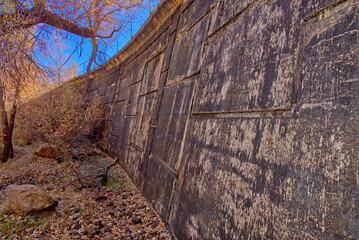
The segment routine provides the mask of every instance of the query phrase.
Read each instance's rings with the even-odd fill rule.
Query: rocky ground
[[[17,158],[0,165],[0,239],[99,239],[103,240],[118,239],[171,239],[163,223],[155,212],[141,195],[121,168],[117,165],[110,170],[108,183],[104,186],[98,188],[94,187],[81,189],[73,171],[67,160],[59,164],[55,160],[47,158],[41,158],[34,155],[34,148],[17,148],[16,153]],[[34,213],[26,217],[21,217],[14,215],[6,215],[1,211],[5,198],[5,187],[10,184],[33,184],[39,186],[60,203],[54,210]],[[99,152],[91,151],[74,157],[74,163],[81,176],[91,175],[114,161]]]

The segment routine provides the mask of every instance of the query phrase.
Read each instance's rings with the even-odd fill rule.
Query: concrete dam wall
[[[91,75],[90,97],[100,96],[109,110],[108,128],[106,134],[109,152],[121,158],[122,165],[177,239],[359,239],[359,2],[354,0],[187,0],[164,0],[129,44],[104,65],[94,70]]]

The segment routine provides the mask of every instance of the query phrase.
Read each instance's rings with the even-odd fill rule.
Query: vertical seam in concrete
[[[119,89],[118,94],[119,97],[121,82],[121,81],[125,79],[123,79],[121,80],[120,70],[117,72],[119,73],[118,78],[115,82],[115,96],[116,96],[117,89],[118,91]],[[117,100],[114,96],[112,103],[114,115],[116,114],[116,106],[119,101],[117,101],[118,97]],[[116,156],[117,157],[118,157],[122,154],[120,154],[120,149],[118,149],[118,142],[120,141],[120,137],[123,137],[121,136],[116,137],[118,138],[116,146],[116,152],[115,150]],[[127,105],[125,101],[127,100],[128,102],[128,99],[125,99],[124,101],[124,105]],[[122,161],[124,161],[124,159],[119,159]],[[130,75],[132,75],[131,77],[132,79],[133,74]],[[125,115],[122,116],[125,118]],[[123,128],[125,127],[124,125]],[[115,74],[114,72],[113,74]]]
[[[162,65],[160,68],[160,81],[158,91],[156,97],[154,109],[154,112],[152,116],[150,121],[150,125],[151,125],[155,122],[157,125],[157,120],[154,121],[154,117],[155,118],[158,118],[158,115],[160,111],[162,99],[164,91],[164,89],[168,75],[168,71],[169,69],[166,71],[161,71],[164,63],[166,62],[162,61]],[[143,179],[145,180],[147,173],[147,171],[149,160],[150,151],[152,146],[154,134],[156,129],[156,127],[150,126],[149,133],[146,145],[144,151],[144,160]],[[170,52],[169,62],[171,59],[173,50],[174,42],[170,50],[168,48],[163,52],[167,51],[171,51]],[[167,41],[169,41],[171,34],[176,34],[176,30],[172,33],[168,32]],[[166,73],[166,77],[165,77],[162,82],[161,75]],[[170,17],[172,17],[171,24],[167,29],[170,29],[170,26],[172,25],[173,15]],[[158,110],[157,107],[157,103],[158,105]],[[152,127],[153,131],[151,132]]]
[[[191,99],[191,103],[189,107],[189,110],[185,126],[184,134],[182,138],[181,146],[178,158],[179,165],[178,168],[178,174],[176,179],[175,179],[173,188],[170,199],[169,206],[169,212],[168,219],[166,219],[166,223],[169,227],[169,222],[171,218],[173,203],[176,197],[181,186],[179,186],[179,178],[181,174],[186,166],[187,162],[186,160],[182,161],[185,142],[187,135],[189,123],[193,106],[195,97],[197,92],[197,90],[199,83],[199,79],[198,77],[195,81],[195,86],[192,95]]]
[[[291,102],[291,104],[296,104],[298,100],[297,98],[298,98],[300,79],[300,72],[302,60],[303,42],[303,33],[302,29],[304,25],[303,21],[301,24],[301,27],[298,45],[298,52],[296,55],[294,71],[292,87]]]
[[[110,108],[109,119],[109,122],[113,122],[111,121],[110,120],[111,119],[113,119],[116,113],[116,105],[117,103],[114,98],[112,102],[112,108]],[[116,92],[116,91],[120,84],[120,77],[115,83],[115,94]],[[112,124],[108,124],[111,126],[111,128],[108,129],[107,136],[113,136],[112,132]],[[109,147],[109,143],[107,143],[107,148]],[[118,155],[120,154],[116,153],[116,157],[118,157]],[[111,105],[111,103],[108,104]]]
[[[166,131],[170,126],[170,124],[172,119],[174,107],[176,100],[177,95],[177,91],[176,90],[174,97],[174,101],[172,103],[170,116],[168,121],[167,122]],[[157,122],[156,123],[157,125]]]
[[[173,33],[169,33],[168,38],[168,45],[171,40],[170,38],[173,36],[174,39],[173,40],[172,46],[169,54],[169,58],[168,62],[169,61],[167,69],[163,70],[162,71],[163,64],[160,71],[162,72],[160,73],[163,73],[167,71],[167,75],[169,73],[169,69],[172,56],[174,46],[176,38],[177,31],[176,29]],[[162,63],[165,64],[165,61]],[[166,57],[165,55],[164,58]],[[165,52],[164,54],[166,54]],[[167,80],[167,77],[166,78]],[[166,83],[165,84],[166,86]]]
[[[195,80],[195,84],[192,95],[187,118],[186,121],[184,132],[182,139],[181,146],[178,158],[178,168],[175,167],[175,169],[178,169],[178,173],[177,177],[174,182],[174,184],[170,198],[168,219],[166,219],[166,224],[170,230],[170,221],[173,209],[173,205],[175,198],[176,198],[182,184],[179,180],[180,180],[181,175],[184,174],[184,170],[187,164],[187,160],[182,161],[185,143],[189,126],[190,119],[191,117],[195,99],[196,96],[199,83],[200,76],[198,76]],[[202,46],[201,53],[202,54],[199,63],[199,65],[198,70],[199,68],[198,74],[200,74],[201,69],[203,61],[203,57],[205,54],[205,45],[207,37],[206,37],[204,41]],[[208,25],[206,31],[206,36],[208,35],[210,25],[211,25],[212,18],[209,18]],[[205,14],[205,16],[209,14],[213,9],[213,7],[211,7],[209,11]]]
[[[300,88],[301,81],[300,78],[300,74],[302,62],[302,57],[304,46],[304,29],[306,25],[306,23],[305,18],[303,18],[300,23],[299,37],[298,42],[298,47],[297,52],[295,58],[295,62],[293,78],[292,87],[291,100],[292,109],[293,105],[297,104],[299,100]],[[294,115],[296,110],[294,108]]]
[[[164,90],[168,75],[168,71],[161,72],[162,67],[165,63],[163,60],[161,68],[160,69],[160,81],[159,86],[156,97],[155,102],[153,115],[151,116],[150,125],[155,122],[157,125],[158,116],[160,111]],[[150,127],[147,142],[144,151],[144,161],[143,178],[145,182],[145,179],[147,174],[147,170],[149,162],[149,158],[153,141],[154,135],[156,128],[151,126]],[[172,55],[174,43],[173,44],[171,48],[172,49],[165,49],[171,51],[170,56],[170,60]],[[163,80],[161,77],[162,74],[166,74],[165,78]],[[171,34],[169,33],[167,37],[168,41],[171,35]],[[175,32],[172,34],[176,34],[176,30]],[[158,106],[158,110],[157,108],[156,106]],[[153,129],[152,131],[151,133],[151,129]],[[142,185],[141,188],[142,190]]]
[[[179,5],[177,9],[178,9],[179,13],[177,14],[179,15],[176,20],[174,17],[174,14],[175,16],[177,10],[176,9],[173,16],[172,14],[171,26],[169,28],[169,33],[170,35],[174,33],[175,35],[179,26],[179,22],[181,14],[181,9],[180,11],[181,5]],[[172,27],[172,26],[173,24],[174,26],[174,31]],[[176,38],[175,36],[174,40],[174,42]],[[175,21],[177,22],[174,22]]]

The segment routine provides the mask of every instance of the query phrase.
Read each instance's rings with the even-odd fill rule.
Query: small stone
[[[111,233],[112,232],[110,228],[107,228],[103,231],[107,233]]]
[[[128,228],[123,232],[128,235],[132,233],[132,231]]]
[[[101,233],[100,228],[96,228],[92,229],[90,233],[92,234],[90,235],[95,235],[100,233],[100,231]]]
[[[64,160],[64,157],[61,156],[57,157],[56,158],[57,163],[59,163],[59,164],[63,162],[64,162],[65,158]]]
[[[142,222],[142,219],[138,216],[134,216],[132,219],[132,223],[134,224],[138,224]]]
[[[82,228],[81,224],[80,223],[76,221],[74,224],[74,228],[77,229],[77,230]]]
[[[157,221],[155,221],[155,222],[151,224],[151,228],[154,229],[159,226],[159,222]]]
[[[123,240],[131,240],[134,238],[130,235],[126,236],[124,236],[120,239]]]
[[[146,208],[146,205],[144,204],[142,204],[138,206],[138,209],[142,209]]]
[[[105,196],[97,196],[95,199],[95,201],[99,201],[98,202],[107,200],[107,197]]]
[[[147,235],[147,239],[156,239],[154,238],[158,235],[156,231],[155,233],[150,233]]]
[[[92,194],[93,193],[93,189],[89,188],[83,188],[82,191],[82,193],[87,194]]]
[[[82,210],[80,208],[76,208],[73,210],[74,213],[78,213]]]
[[[128,194],[125,193],[124,195],[123,193],[122,197],[121,195],[122,199],[127,199],[128,198]]]
[[[160,235],[160,239],[162,240],[163,238],[163,240],[167,239],[167,234],[165,233],[161,233]]]
[[[72,216],[72,220],[76,220],[80,215],[78,214],[76,214]]]
[[[111,240],[115,239],[111,236],[107,236],[102,239],[104,240]]]
[[[93,151],[88,153],[87,152],[87,156],[94,156],[99,155],[96,151]]]
[[[142,236],[138,233],[137,232],[134,236],[134,239],[140,239],[141,237]]]

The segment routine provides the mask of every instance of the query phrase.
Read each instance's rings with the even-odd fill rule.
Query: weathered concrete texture
[[[255,239],[261,238],[268,239],[273,239],[273,233],[275,222],[273,207],[280,204],[282,185],[288,171],[288,162],[290,162],[290,148],[289,143],[292,137],[289,133],[286,120],[256,119],[193,119],[190,125],[183,158],[188,162],[184,174],[180,179],[180,190],[175,201],[170,223],[173,227],[178,224],[186,228],[175,233],[182,240],[190,237],[210,239],[239,239],[251,236]],[[223,218],[223,222],[218,220]]]
[[[178,166],[177,165],[186,123],[190,108],[189,109],[194,87],[194,82],[196,77],[193,78],[176,85],[174,85],[165,89],[160,110],[158,123],[156,129],[151,151],[151,153],[157,156],[167,163],[172,168],[178,170]]]
[[[120,159],[124,160],[128,159],[129,148],[131,145],[131,134],[133,130],[134,125],[136,122],[136,117],[134,116],[126,116],[125,119],[123,133],[122,131],[122,136],[119,137],[122,138],[118,140],[117,145],[117,154]]]
[[[164,54],[160,54],[154,58],[146,65],[144,78],[141,85],[141,89],[140,94],[142,95],[153,91],[158,90],[160,77],[162,64],[163,62]]]
[[[206,35],[209,21],[209,17],[207,15],[205,18],[187,31],[181,32],[177,35],[175,42],[171,60],[169,68],[169,75],[167,83],[169,85],[180,81],[189,76],[193,75],[199,71],[200,58],[202,53],[202,48]],[[188,9],[185,11],[189,11]],[[181,19],[180,24],[181,26]]]
[[[128,99],[129,97],[129,83],[130,83],[132,78],[132,74],[129,75],[117,82],[117,90],[116,88],[117,99],[115,100],[119,101],[123,101]]]
[[[209,34],[213,34],[214,32],[218,30],[222,27],[237,15],[242,13],[252,6],[258,0],[245,0],[241,1],[233,0],[221,0],[215,5],[216,9],[214,10],[212,19],[209,31]]]
[[[146,177],[144,181],[143,194],[156,210],[162,219],[168,219],[170,211],[171,203],[171,195],[176,182],[177,173],[174,171],[164,163],[159,160],[155,157],[151,156],[149,160],[147,172]]]
[[[131,137],[132,141],[131,142],[138,146],[140,148],[144,150],[147,139],[149,128],[150,130],[150,122],[154,105],[155,97],[156,97],[156,93],[152,93],[147,95],[146,95],[139,98],[139,103],[137,116],[136,123],[136,127],[133,131],[133,133]]]
[[[129,93],[128,100],[127,115],[136,115],[137,111],[138,104],[138,100],[140,92],[141,82],[135,84],[130,86],[128,92]]]
[[[152,19],[162,24],[153,30],[154,22],[147,23],[150,29],[142,30],[153,34],[133,41],[120,54],[122,61],[105,71],[96,71],[89,90],[91,97],[102,96],[106,108],[111,109],[107,133],[109,153],[120,157],[123,165],[143,193],[166,223],[176,239],[359,239],[359,120],[359,2],[354,0],[221,0],[217,1],[197,0],[180,1],[162,0],[163,8],[171,10],[169,14],[159,8]]]
[[[141,171],[143,167],[143,151],[139,149],[134,146],[130,146],[128,152],[128,156],[124,164],[126,168],[127,173],[128,173],[137,186],[141,186],[142,182],[142,173]]]
[[[110,126],[111,128],[110,133],[115,136],[118,137],[122,136],[122,134],[124,123],[124,113],[125,103],[123,102],[117,102],[114,107],[113,112],[113,116],[110,117]]]
[[[196,97],[194,112],[219,112],[269,109],[274,108],[286,108],[290,105],[293,81],[293,75],[295,64],[295,58],[294,49],[298,40],[298,26],[289,24],[294,16],[288,1],[279,1],[267,3],[258,2],[219,31],[211,35],[206,48],[199,86],[199,91]]]
[[[306,21],[303,28],[303,49],[301,67],[301,95],[302,93],[301,101],[306,103],[327,102],[338,101],[340,97],[340,85],[354,81],[359,81],[358,77],[359,65],[358,61],[347,61],[359,57],[359,39],[358,35],[359,25],[358,9],[353,8],[353,4],[349,1],[338,6],[332,10],[318,15]]]
[[[187,1],[183,1],[181,8],[182,13],[179,21],[178,32],[180,33],[188,31],[191,28],[198,22],[203,20],[202,18],[209,13],[209,12],[214,5],[216,1],[197,1],[189,0]]]
[[[353,146],[359,142],[352,137],[358,134],[358,123],[351,123],[348,118],[351,114],[347,109],[337,106],[323,105],[321,106],[305,107],[300,110],[300,119],[296,120],[296,129],[293,147],[294,151],[292,172],[286,180],[288,185],[285,191],[287,197],[284,203],[290,209],[288,217],[290,228],[302,232],[306,235],[323,239],[357,239],[359,234],[358,227],[359,214],[358,207],[358,184],[357,175],[359,166],[355,157],[358,153],[358,148]]]

